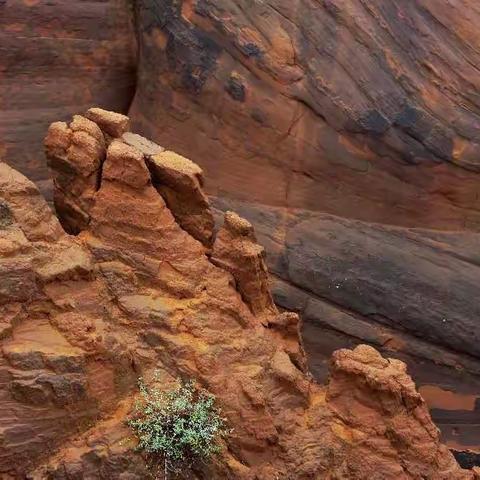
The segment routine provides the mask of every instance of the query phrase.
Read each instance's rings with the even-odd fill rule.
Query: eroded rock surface
[[[249,305],[253,313],[258,316],[265,314],[275,314],[277,311],[270,292],[268,272],[265,260],[265,250],[257,243],[253,227],[250,223],[233,212],[226,212],[223,225],[216,238],[212,255],[212,262],[230,272],[233,276],[245,302]]]
[[[479,313],[475,296],[480,275],[478,251],[480,247],[480,235],[470,232],[443,232],[421,229],[407,229],[352,220],[315,212],[295,211],[288,213],[281,209],[268,208],[254,204],[213,199],[219,217],[232,207],[255,226],[260,243],[266,247],[269,269],[274,275],[273,297],[280,307],[299,312],[303,320],[302,334],[311,370],[321,383],[327,379],[329,359],[336,349],[369,343],[386,355],[396,357],[407,363],[411,374],[430,407],[436,424],[441,428],[444,440],[452,449],[478,451],[480,447],[478,422],[480,418],[480,369],[477,320]]]
[[[218,198],[222,213],[244,207],[243,216],[254,225],[268,254],[269,266],[279,277],[276,299],[282,306],[303,313],[306,348],[317,377],[324,380],[332,350],[366,341],[407,361],[416,381],[421,383],[446,440],[452,448],[480,450],[480,390],[476,285],[480,280],[476,251],[479,247],[479,94],[480,38],[475,27],[480,20],[479,3],[471,0],[346,0],[199,0],[178,2],[143,0],[136,2],[141,50],[137,93],[130,112],[134,128],[199,163],[209,177],[208,192]],[[424,229],[434,229],[449,233],[436,235]]]
[[[378,352],[371,347],[361,345],[352,350],[340,350],[334,353],[331,368],[331,377],[327,390],[326,401],[337,417],[350,427],[346,432],[341,425],[336,426],[347,442],[351,440],[353,444],[352,455],[344,469],[339,468],[340,478],[394,478],[397,474],[399,478],[462,478],[464,474],[459,472],[456,462],[446,447],[438,445],[438,431],[431,421],[426,404],[417,391],[413,382],[406,372],[406,365],[401,361],[383,358]],[[389,465],[385,457],[397,459]]]
[[[478,71],[480,38],[477,32],[480,12],[474,0],[374,0],[366,2],[359,0],[155,0],[70,2],[0,1],[0,156],[36,181],[45,192],[51,182],[39,147],[48,123],[58,119],[69,123],[57,126],[58,158],[52,162],[65,166],[65,172],[55,169],[57,188],[63,185],[64,194],[56,201],[64,227],[86,228],[103,154],[89,153],[92,171],[82,166],[83,176],[70,175],[60,135],[63,128],[65,148],[71,148],[71,114],[97,104],[127,113],[136,86],[136,95],[130,114],[135,129],[159,142],[161,146],[126,131],[126,117],[94,110],[83,115],[104,127],[105,147],[116,137],[148,156],[169,157],[163,146],[195,161],[200,167],[152,171],[153,161],[148,162],[154,182],[180,226],[211,250],[213,221],[202,188],[202,168],[209,177],[208,193],[216,195],[221,211],[238,210],[254,225],[267,251],[270,269],[278,276],[274,295],[279,305],[302,313],[307,352],[316,377],[326,378],[328,358],[336,348],[367,342],[407,362],[451,448],[480,450],[480,382],[478,372],[476,286],[480,280],[476,267],[479,229],[478,162],[479,144]],[[113,262],[115,275],[132,277]],[[84,131],[74,141],[86,142],[92,132]],[[138,33],[138,55],[135,59],[134,18]],[[442,229],[446,234],[411,229]],[[82,192],[71,199],[66,192]],[[22,272],[22,264],[11,271]]]
[[[248,296],[240,290],[235,270],[211,263],[211,250],[183,229],[152,180],[145,153],[118,138],[105,138],[106,156],[86,212],[90,221],[76,224],[78,236],[66,235],[33,184],[5,164],[0,164],[2,213],[0,270],[11,273],[11,282],[2,282],[2,326],[0,368],[0,473],[4,479],[148,478],[144,459],[134,449],[135,444],[125,423],[137,391],[136,378],[141,375],[149,382],[156,370],[165,386],[180,376],[193,378],[216,395],[233,430],[221,457],[209,466],[199,466],[188,478],[245,480],[304,479],[418,479],[419,472],[428,480],[475,479],[475,472],[460,469],[450,452],[439,443],[438,432],[402,361],[384,359],[375,349],[365,346],[337,352],[333,357],[330,382],[325,389],[305,373],[305,359],[298,336],[299,320],[294,313],[278,313],[274,307],[254,315]],[[235,216],[235,225],[242,224],[251,249],[255,239],[250,224]],[[79,153],[67,159],[76,170],[89,157]],[[258,260],[244,265],[243,276],[250,267],[252,279],[257,274]],[[57,156],[57,150],[50,150],[52,131],[47,136],[47,155]],[[227,236],[219,234],[224,255],[228,247]],[[232,237],[232,251],[238,255],[236,236]],[[62,202],[64,193],[59,187],[55,201]],[[38,215],[28,215],[28,208],[35,208]],[[267,286],[257,282],[263,296]],[[90,142],[83,147],[88,154]]]
[[[152,0],[64,3],[9,0],[1,3],[2,84],[1,155],[35,179],[44,183],[49,175],[37,152],[46,124],[97,104],[127,112],[135,87],[135,68],[139,69],[135,100],[130,113],[136,129],[199,164],[210,175],[210,192],[268,205],[319,211],[366,221],[414,227],[479,230],[480,220],[477,186],[479,146],[478,55],[480,41],[476,28],[480,13],[473,0],[391,2],[351,0],[271,0],[253,3],[249,0]],[[135,59],[134,17],[139,35],[139,56]]]
[[[68,120],[75,112],[87,110],[91,105],[127,112],[135,91],[136,63],[136,43],[133,18],[129,0],[99,0],[71,2],[60,0],[43,1],[31,0],[1,0],[0,5],[0,159],[10,164],[36,182],[49,201],[52,195],[51,179],[44,157],[39,154],[46,129],[55,120]]]
[[[390,0],[264,0],[136,0],[141,61],[139,65],[137,93],[130,112],[135,129],[199,163],[209,177],[209,194],[271,206],[318,211],[365,221],[413,227],[480,231],[480,200],[477,194],[480,151],[479,93],[480,39],[476,26],[480,20],[478,2],[471,0]]]

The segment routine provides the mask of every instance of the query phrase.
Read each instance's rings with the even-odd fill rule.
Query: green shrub
[[[225,424],[225,419],[221,417],[219,409],[215,407],[215,396],[197,388],[193,382],[181,383],[171,390],[163,391],[155,387],[149,387],[139,378],[140,399],[135,406],[133,417],[127,422],[135,432],[139,440],[138,448],[148,454],[153,461],[163,460],[164,474],[166,479],[169,472],[178,472],[199,462],[206,462],[215,454],[220,451],[219,440],[228,433]]]

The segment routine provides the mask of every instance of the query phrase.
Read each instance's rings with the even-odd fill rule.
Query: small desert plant
[[[169,472],[179,473],[182,469],[190,467],[195,463],[208,461],[212,456],[220,451],[219,440],[228,433],[220,411],[215,405],[215,396],[197,388],[193,382],[181,383],[169,390],[164,391],[154,386],[150,387],[145,384],[143,380],[139,379],[140,398],[136,404],[133,417],[127,422],[135,432],[139,440],[138,448],[148,454],[151,460],[158,464],[162,459],[165,479]]]

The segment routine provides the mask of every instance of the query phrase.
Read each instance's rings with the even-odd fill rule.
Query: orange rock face
[[[480,336],[477,319],[480,314],[475,291],[480,278],[476,253],[479,247],[480,199],[478,192],[480,115],[479,98],[480,37],[475,26],[480,20],[477,2],[470,0],[270,0],[260,1],[244,0],[136,1],[140,51],[137,92],[129,113],[135,129],[198,163],[209,177],[207,192],[216,198],[212,202],[221,212],[237,211],[253,225],[267,252],[270,271],[278,277],[273,295],[279,306],[297,311],[304,319],[305,346],[315,377],[325,380],[328,359],[334,349],[367,342],[407,362],[417,383],[438,393],[427,397],[446,441],[455,449],[480,451]],[[452,408],[449,395],[471,398],[468,408]]]
[[[366,342],[407,362],[415,380],[425,394],[444,439],[453,449],[480,451],[480,336],[477,325],[480,310],[477,300],[480,209],[478,190],[479,127],[478,76],[480,41],[477,26],[480,13],[474,0],[195,0],[116,0],[79,2],[0,0],[0,157],[35,181],[51,200],[50,176],[39,150],[47,125],[55,120],[68,121],[57,146],[61,151],[53,161],[67,170],[55,173],[57,185],[65,193],[57,203],[64,227],[89,223],[96,168],[106,152],[85,125],[92,120],[103,128],[106,143],[126,130],[125,117],[90,110],[80,124],[69,117],[96,104],[130,115],[135,130],[166,147],[168,151],[126,131],[121,140],[145,154],[152,181],[179,225],[211,251],[214,223],[202,188],[203,170],[209,176],[208,192],[217,215],[234,209],[254,225],[276,279],[273,295],[279,306],[302,314],[305,346],[314,375],[322,382],[327,376],[327,362],[334,349]],[[79,177],[68,172],[69,157],[90,142]],[[262,261],[256,256],[243,258],[259,267],[252,284],[262,285]],[[229,251],[229,268],[239,271],[241,254]],[[170,150],[178,152],[176,166],[164,167]],[[192,167],[186,156],[201,167]]]
[[[216,238],[212,255],[212,262],[231,273],[236,281],[237,287],[245,302],[249,305],[252,312],[257,316],[273,314],[277,311],[270,292],[268,273],[265,261],[265,253],[264,248],[257,244],[252,224],[232,212],[226,212],[224,219],[224,223]]]
[[[318,211],[360,220],[414,227],[480,231],[480,200],[477,194],[480,145],[478,141],[479,130],[478,75],[480,38],[476,29],[480,14],[474,1],[398,0],[386,1],[334,0],[273,0],[254,2],[247,0],[186,0],[136,1],[141,58],[136,96],[130,112],[135,128],[198,162],[210,176],[209,193],[270,206]]]
[[[124,129],[112,125],[119,117],[97,109],[95,116],[76,116],[70,124],[52,124],[45,142],[47,157],[55,170],[56,200],[62,222],[78,235],[68,236],[32,183],[4,163],[0,163],[0,329],[0,474],[3,479],[50,479],[87,478],[132,479],[149,478],[146,466],[125,423],[137,392],[136,379],[141,375],[149,382],[156,370],[165,386],[178,377],[191,377],[215,394],[233,430],[219,459],[188,472],[188,478],[245,480],[382,479],[474,480],[475,472],[459,468],[451,453],[439,443],[438,432],[402,361],[384,358],[370,346],[335,352],[328,386],[318,385],[306,371],[296,314],[278,313],[271,299],[261,247],[256,246],[252,226],[231,212],[211,248],[182,226],[195,224],[174,212],[188,212],[187,205],[169,206],[150,168],[151,152],[162,148],[138,137],[124,141]],[[200,182],[182,181],[177,194],[168,197],[182,203],[200,198]],[[178,167],[177,159],[170,154],[161,165],[170,172]],[[80,187],[66,192],[64,181]],[[77,131],[82,141],[71,141]]]

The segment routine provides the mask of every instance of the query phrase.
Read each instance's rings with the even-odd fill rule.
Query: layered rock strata
[[[52,124],[46,139],[46,153],[56,172],[56,202],[68,213],[60,218],[78,235],[68,236],[32,183],[4,163],[0,164],[0,253],[2,329],[0,367],[0,473],[4,479],[148,478],[145,460],[134,448],[135,442],[125,423],[137,392],[136,379],[141,375],[150,383],[156,370],[165,388],[178,377],[192,378],[215,395],[233,429],[218,460],[188,472],[188,478],[245,480],[304,479],[391,479],[472,480],[478,477],[474,471],[462,470],[446,447],[442,446],[425,404],[401,361],[384,358],[368,345],[336,352],[333,356],[330,381],[326,387],[319,386],[307,372],[298,333],[299,321],[295,314],[277,312],[266,284],[261,254],[239,268],[234,261],[239,256],[238,242],[248,240],[247,254],[253,249],[254,237],[249,223],[229,213],[224,227],[232,235],[232,256],[227,256],[228,235],[219,233],[211,248],[188,232],[167,204],[151,172],[149,154],[114,133],[110,112],[97,111],[98,117],[79,116],[67,125]],[[104,146],[105,156],[89,177],[81,174],[100,150],[89,148],[92,144]],[[65,131],[82,132],[83,148],[74,142],[65,149]],[[78,176],[78,194],[63,190],[63,181],[75,182]],[[199,198],[180,190],[178,201]],[[140,144],[157,151],[157,146],[135,136]],[[89,125],[76,131],[71,125]],[[269,306],[256,312],[255,305]],[[82,215],[73,215],[80,208]]]
[[[331,353],[337,348],[367,342],[407,362],[451,448],[480,451],[480,394],[476,294],[479,235],[478,156],[479,145],[478,74],[480,38],[477,32],[480,10],[474,0],[368,0],[264,0],[159,0],[67,2],[7,0],[0,3],[0,157],[27,175],[51,195],[50,175],[38,150],[48,124],[96,104],[130,114],[135,129],[200,164],[210,179],[208,190],[222,211],[239,210],[255,227],[267,251],[270,269],[278,276],[274,296],[279,305],[302,312],[307,353],[316,376],[323,381]],[[211,249],[211,220],[202,193],[201,178],[183,177],[178,169],[158,184],[167,205],[183,228]],[[88,172],[71,187],[86,189],[74,215],[77,221],[88,198]],[[129,141],[152,155],[163,153],[131,135]],[[187,194],[189,209],[197,209],[195,217],[179,210]],[[186,178],[197,187],[179,187]],[[72,222],[63,211],[63,226]]]

